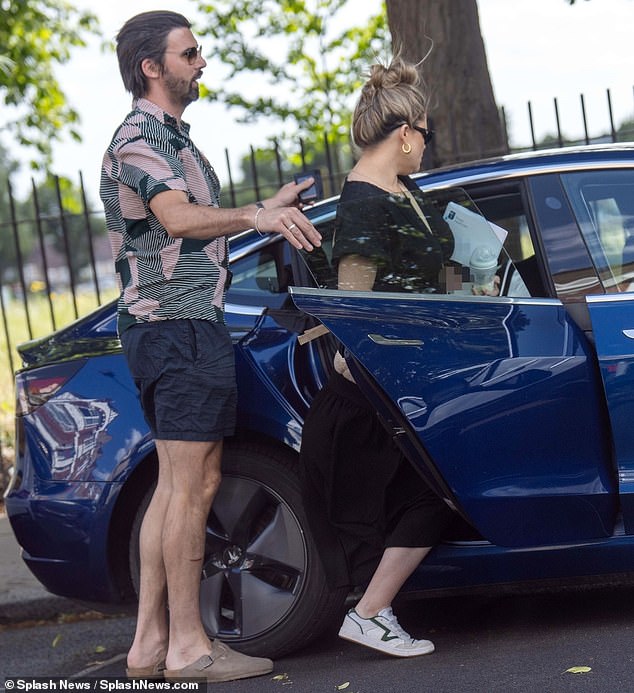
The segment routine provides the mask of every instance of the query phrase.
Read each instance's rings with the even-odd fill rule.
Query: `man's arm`
[[[259,208],[254,204],[236,208],[220,208],[190,203],[185,192],[176,190],[163,191],[155,195],[149,203],[152,212],[173,238],[209,239],[242,231],[254,227],[257,213],[257,228],[261,231],[281,233],[295,248],[309,250],[321,244],[321,235],[300,210],[290,204],[292,200],[297,200],[299,192],[312,184],[310,179],[299,184],[289,183],[282,187],[275,196],[264,202],[264,208]]]

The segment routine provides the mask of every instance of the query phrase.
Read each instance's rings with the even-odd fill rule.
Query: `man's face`
[[[202,57],[196,41],[191,31],[185,27],[172,30],[168,35],[163,64],[163,85],[171,101],[184,107],[199,98],[199,87],[198,80],[202,75],[202,69],[206,66],[206,62]]]

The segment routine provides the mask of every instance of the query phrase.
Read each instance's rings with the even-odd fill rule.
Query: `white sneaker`
[[[353,608],[348,612],[339,631],[339,637],[394,656],[403,657],[410,657],[428,654],[434,651],[434,644],[428,640],[415,640],[401,627],[390,607],[381,610],[377,616],[367,619],[360,617]]]

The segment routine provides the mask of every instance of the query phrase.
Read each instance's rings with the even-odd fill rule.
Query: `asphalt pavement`
[[[336,629],[307,648],[276,661],[274,672],[269,676],[214,685],[213,690],[240,693],[280,693],[281,689],[302,693],[324,693],[343,689],[355,693],[452,693],[457,690],[478,693],[619,693],[633,690],[634,658],[631,649],[634,597],[632,587],[614,588],[602,590],[530,595],[453,598],[402,603],[398,612],[404,627],[416,637],[431,636],[438,648],[434,656],[402,660],[386,657],[336,638]],[[7,517],[0,514],[0,693],[4,676],[77,677],[123,677],[126,651],[134,630],[134,616],[126,615],[98,620],[98,614],[83,614],[91,607],[48,593],[31,574],[24,563]],[[62,618],[69,613],[78,617]]]

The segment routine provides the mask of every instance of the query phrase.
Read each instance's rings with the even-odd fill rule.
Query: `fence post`
[[[235,189],[233,181],[228,149],[225,147],[225,157],[228,175],[229,179],[229,183],[231,202],[231,206],[235,208],[237,206],[236,201]]]
[[[256,199],[261,199],[262,195],[261,197],[259,186],[257,168],[256,163],[255,152],[253,147],[251,144],[250,149],[250,157],[251,169],[253,178],[254,186],[254,190],[256,195]]]
[[[93,277],[93,281],[96,293],[97,305],[101,305],[101,299],[99,283],[97,273],[93,242],[93,237],[86,197],[83,176],[80,170],[79,174],[81,195],[82,197],[83,212],[88,238],[88,246],[90,261]]]
[[[324,142],[326,158],[326,162],[328,170],[328,177],[330,189],[330,195],[334,194],[335,189],[335,182],[333,172],[333,166],[328,136],[327,132],[324,132]]]
[[[504,105],[500,109],[500,116],[501,126],[503,130],[504,144],[505,149],[504,152],[505,154],[509,154],[510,150],[508,130],[508,125]],[[433,139],[431,144],[433,145]]]
[[[7,181],[10,207],[11,223],[16,252],[16,260],[20,284],[22,289],[24,309],[29,338],[32,339],[33,335],[28,302],[28,294],[23,269],[24,265],[19,238],[18,229],[18,224],[15,209],[15,202],[10,181]]]
[[[52,298],[52,291],[50,281],[48,262],[46,255],[44,236],[42,226],[42,218],[40,212],[38,194],[34,179],[31,178],[32,191],[38,240],[42,259],[42,268],[44,273],[47,298],[51,320],[52,328],[55,332],[57,328]]]
[[[306,164],[305,147],[304,140],[300,137],[299,141],[300,147],[300,156],[302,165],[302,169],[306,169]]]
[[[611,135],[611,141],[616,143],[616,130],[614,124],[612,105],[610,91],[609,87],[606,91],[607,95],[608,108],[609,114],[610,127]]]
[[[64,243],[65,254],[67,259],[69,274],[69,279],[70,287],[73,303],[75,318],[78,319],[79,315],[76,296],[76,287],[74,271],[72,263],[68,233],[63,207],[59,176],[55,176],[55,183],[59,212],[59,218],[62,230],[62,234]]]
[[[532,106],[530,101],[528,101],[528,108],[529,122],[531,135],[532,145],[532,149],[536,151],[537,147],[535,136],[532,110]]]
[[[584,95],[580,93],[581,106],[582,112],[582,116],[584,128],[585,140],[585,144],[588,145],[590,143],[588,131],[587,120],[585,105]]]
[[[560,119],[559,115],[558,102],[556,96],[554,99],[554,103],[556,122],[557,127],[558,145],[559,147],[563,147],[563,139],[560,124]]]
[[[280,187],[284,184],[282,166],[279,144],[276,138],[273,141],[274,146],[274,150],[276,162],[276,167],[278,179],[278,186]]]

